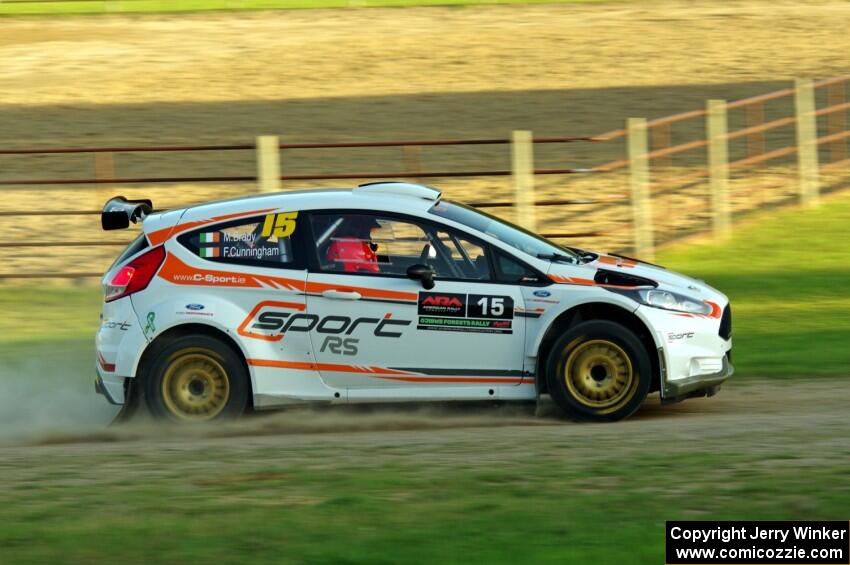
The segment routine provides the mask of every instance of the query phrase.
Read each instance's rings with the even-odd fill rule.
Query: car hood
[[[652,281],[659,289],[672,291],[696,299],[712,301],[722,307],[728,304],[728,298],[722,293],[701,280],[648,263],[633,259],[610,255],[600,254],[592,261],[579,265],[552,263],[547,274],[553,281],[570,284],[591,284],[601,286],[611,285],[618,286],[643,286],[645,280]]]

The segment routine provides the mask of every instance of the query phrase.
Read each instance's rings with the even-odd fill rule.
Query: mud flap
[[[136,379],[128,378],[125,381],[125,401],[121,409],[110,424],[110,426],[119,425],[132,421],[138,413],[142,404],[141,399],[141,393],[135,383]]]

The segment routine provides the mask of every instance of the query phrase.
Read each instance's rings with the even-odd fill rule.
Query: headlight
[[[639,301],[649,306],[674,311],[706,315],[712,313],[712,307],[707,303],[668,291],[653,289],[643,289],[637,290],[637,294],[640,298]]]

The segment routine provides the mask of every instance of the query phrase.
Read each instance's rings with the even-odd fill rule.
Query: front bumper
[[[712,394],[730,377],[734,374],[734,369],[728,354],[723,357],[721,370],[716,373],[704,375],[697,375],[672,381],[664,379],[664,387],[662,393],[662,397],[669,402],[673,402],[689,397],[706,395],[700,393]]]

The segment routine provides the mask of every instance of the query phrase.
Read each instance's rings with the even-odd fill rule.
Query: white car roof
[[[200,204],[187,208],[184,220],[205,218],[249,210],[289,208],[296,210],[323,209],[371,209],[388,211],[425,212],[439,199],[441,194],[439,190],[422,185],[400,182],[382,182],[364,184],[352,189],[320,189],[294,190],[262,195],[249,196]]]
[[[148,233],[165,229],[178,223],[216,221],[255,211],[259,214],[280,210],[290,211],[332,209],[373,210],[389,212],[395,211],[417,215],[425,214],[441,196],[440,190],[423,185],[393,181],[362,184],[356,188],[338,189],[318,189],[292,190],[267,194],[260,194],[203,203],[188,207],[149,215],[144,221],[144,230]]]

